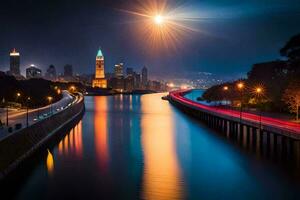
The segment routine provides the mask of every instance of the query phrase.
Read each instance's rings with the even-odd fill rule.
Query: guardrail
[[[241,118],[240,112],[222,109],[217,108],[198,103],[184,97],[184,95],[191,91],[187,90],[181,90],[179,91],[174,91],[169,93],[168,98],[169,102],[171,103],[188,114],[202,121],[212,128],[217,130],[222,133],[225,133],[227,137],[231,138],[236,141],[245,143],[250,149],[254,149],[258,152],[266,151],[266,155],[272,153],[276,154],[280,152],[280,155],[285,155],[288,157],[295,156],[296,160],[300,160],[300,125],[293,123],[267,117],[263,117],[259,116],[259,121],[257,120],[257,116],[249,113],[241,113],[245,116]]]
[[[56,135],[57,132],[70,124],[75,121],[79,121],[84,113],[85,108],[83,95],[79,94],[77,100],[73,104],[63,111],[56,113],[49,117],[37,122],[29,127],[22,129],[7,137],[0,141],[0,180],[12,171],[26,159],[36,151],[49,140]]]

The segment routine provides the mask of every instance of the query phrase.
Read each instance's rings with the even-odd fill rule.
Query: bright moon
[[[163,23],[163,17],[159,15],[155,16],[155,20],[154,18],[156,24],[160,25],[161,24]]]

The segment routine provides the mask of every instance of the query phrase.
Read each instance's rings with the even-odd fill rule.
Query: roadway
[[[38,121],[43,119],[63,110],[72,104],[78,101],[77,97],[72,95],[67,91],[62,91],[62,99],[59,101],[47,106],[35,109],[29,109],[28,114],[28,124],[31,125],[37,122]],[[22,128],[26,127],[27,117],[26,118],[27,113],[26,109],[11,109],[10,108],[8,117],[9,121],[8,120],[9,127],[13,127],[14,130],[16,124],[22,124]],[[1,109],[0,112],[0,118],[2,122],[2,123],[6,123],[6,109]],[[0,129],[0,139],[8,134],[7,127],[8,126],[4,126],[4,128]]]
[[[185,97],[185,94],[190,91],[188,90],[181,90],[177,91],[169,92],[169,96],[173,99],[177,101],[197,109],[199,109],[220,115],[227,116],[233,118],[240,119],[240,113],[241,112],[232,110],[216,107],[205,105],[198,102],[193,101]],[[259,124],[274,127],[283,130],[298,134],[300,134],[300,124],[288,121],[275,118],[262,116],[250,113],[244,112],[242,112],[242,120],[244,121],[248,121],[253,122]]]

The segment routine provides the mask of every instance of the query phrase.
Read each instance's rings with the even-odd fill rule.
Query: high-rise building
[[[127,76],[124,81],[125,90],[128,92],[132,92],[134,89],[134,77],[132,76]]]
[[[20,74],[20,53],[15,50],[17,49],[13,49],[11,53],[10,51],[10,74],[15,76],[19,76]]]
[[[127,68],[126,71],[127,76],[131,76],[129,75],[133,76],[134,73],[133,68]]]
[[[103,88],[107,88],[107,80],[105,78],[104,60],[104,57],[102,53],[101,49],[99,49],[96,58],[96,62],[95,77],[92,82],[92,86],[94,87]]]
[[[116,64],[114,68],[114,71],[115,77],[123,77],[123,65],[125,64],[121,63],[118,63],[120,64]]]
[[[135,75],[133,75],[134,79],[134,86],[136,89],[140,89],[141,83],[141,78],[140,74],[134,72],[133,74]]]
[[[36,78],[42,78],[42,70],[38,68],[33,65],[32,65],[26,69],[26,77],[27,79]]]
[[[148,71],[146,67],[144,66],[142,69],[142,84],[144,87],[147,86],[148,80]]]
[[[69,64],[68,64],[64,66],[64,77],[72,77],[73,75],[73,66]]]
[[[45,74],[45,77],[46,79],[55,81],[57,77],[56,70],[56,69],[54,65],[50,65],[47,70]]]

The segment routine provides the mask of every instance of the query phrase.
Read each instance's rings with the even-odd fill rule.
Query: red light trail
[[[189,106],[191,106],[197,109],[201,109],[205,111],[208,111],[213,113],[235,118],[239,119],[240,117],[240,113],[241,112],[237,111],[209,106],[193,101],[183,96],[190,90],[181,90],[179,91],[174,91],[169,93],[170,97],[175,100]],[[278,119],[269,117],[262,116],[261,121],[262,125],[266,125],[270,126],[284,130],[290,131],[294,133],[300,134],[300,124],[295,123]],[[243,120],[259,123],[260,121],[260,116],[258,115],[245,112],[242,112]]]

